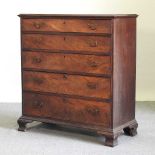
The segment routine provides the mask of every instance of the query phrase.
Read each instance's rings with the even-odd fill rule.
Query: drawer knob
[[[96,30],[97,24],[93,23],[89,23],[87,24],[89,29],[94,30]]]
[[[97,88],[97,84],[92,82],[88,82],[87,85],[88,88],[91,89],[96,89]]]
[[[38,101],[34,101],[33,106],[35,108],[42,108],[43,106],[43,102]]]
[[[89,113],[92,115],[96,116],[97,115],[101,112],[100,111],[98,108],[88,108],[87,111]]]
[[[98,43],[97,41],[91,41],[93,40],[89,41],[88,42],[89,46],[92,47],[97,47]]]
[[[33,59],[32,59],[34,63],[41,63],[42,59],[41,61],[41,58],[34,57]]]
[[[35,78],[33,78],[33,82],[36,84],[40,84],[39,85],[43,83],[43,79]]]

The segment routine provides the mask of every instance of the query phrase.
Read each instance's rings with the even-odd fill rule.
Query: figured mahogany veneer
[[[52,72],[52,71],[62,72],[68,73],[68,72],[76,74],[82,74],[105,75],[110,76],[112,73],[112,68],[111,57],[109,56],[103,56],[87,55],[73,54],[55,53],[49,52],[51,53],[34,51],[33,52],[27,51],[24,52],[22,52],[22,58],[23,68],[28,69],[40,70]]]
[[[26,115],[30,116],[41,117],[45,118],[61,120],[78,123],[87,124],[91,126],[94,125],[100,126],[100,128],[102,128],[106,127],[106,128],[110,127],[111,123],[111,105],[103,102],[90,101],[78,99],[68,98],[56,96],[43,95],[31,93],[24,93],[24,99],[23,97],[24,105],[24,109],[23,113]]]
[[[98,52],[102,52],[106,53],[111,51],[112,49],[111,39],[110,37],[94,36],[85,36],[67,35],[59,35],[51,34],[53,35],[35,34],[23,34],[22,37],[22,44],[23,48],[28,49],[37,49],[58,50],[62,50],[79,51],[83,51]]]
[[[53,73],[40,73],[36,72],[24,71],[23,74],[23,89],[26,90],[55,93],[66,94],[76,95],[83,96],[101,98],[105,98],[109,99],[111,97],[110,84],[110,80],[109,78],[93,77],[85,77],[78,75],[55,74]]]
[[[19,131],[25,131],[27,123],[31,123],[33,121],[37,121],[74,127],[95,132],[100,135],[105,136],[105,145],[114,147],[117,143],[117,137],[123,130],[126,135],[133,136],[137,134],[137,129],[138,125],[135,119],[135,95],[136,61],[136,19],[137,15],[54,15],[34,15],[29,14],[25,15],[20,15],[21,19],[21,40],[22,74],[22,116],[18,119]]]
[[[97,33],[105,33],[110,34],[112,33],[111,20],[89,20],[73,19],[75,20],[69,19],[35,19],[35,22],[34,19],[23,19],[22,22],[22,31],[41,31],[58,32],[72,32]]]

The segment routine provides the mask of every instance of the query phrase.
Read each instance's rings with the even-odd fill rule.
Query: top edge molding
[[[48,18],[52,17],[55,18],[53,17],[58,18],[135,18],[139,15],[135,14],[20,14],[17,16],[24,18]]]

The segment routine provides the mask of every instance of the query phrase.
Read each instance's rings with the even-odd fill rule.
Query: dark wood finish
[[[87,77],[76,75],[59,74],[51,73],[36,72],[28,71],[24,71],[23,74],[23,89],[26,90],[36,91],[45,92],[57,93],[62,94],[67,94],[83,96],[87,96],[101,98],[107,98],[107,99],[111,98],[111,94],[110,87],[111,87],[110,80],[109,78],[91,77]]]
[[[114,22],[114,36],[113,63],[113,116],[113,127],[117,127],[125,123],[126,122],[133,120],[135,117],[135,84],[136,76],[135,78],[136,72],[136,19],[134,18],[129,18],[131,19],[126,18],[122,18],[120,19],[115,19]]]
[[[111,20],[88,20],[74,19],[76,20],[68,19],[63,19],[65,20],[59,19],[36,19],[35,21],[32,19],[23,19],[22,22],[22,31],[43,31],[60,32],[75,32],[92,33],[110,33],[111,35],[111,29],[112,31],[111,24]]]
[[[77,123],[78,123],[101,126],[106,128],[110,127],[111,123],[111,104],[102,102],[89,101],[78,99],[73,99],[65,97],[52,96],[39,94],[29,93],[24,93],[23,99],[24,107],[23,114],[26,116],[30,116],[47,118],[51,119],[62,120]]]
[[[123,130],[126,135],[132,136],[136,136],[138,124],[135,119],[135,102],[136,46],[136,19],[137,15],[132,14],[128,15],[46,15],[21,14],[21,23],[22,77],[22,84],[23,98],[22,115],[18,121],[19,127],[19,131],[25,131],[27,123],[34,121],[57,124],[74,127],[95,132],[100,135],[105,137],[105,146],[116,146],[118,137]]]
[[[33,121],[29,119],[25,119],[19,118],[17,122],[18,122],[19,126],[18,131],[25,131],[26,129],[26,124],[28,123],[32,123]]]
[[[20,14],[17,16],[22,17],[22,19],[26,18],[30,19],[37,18],[59,18],[63,19],[65,18],[80,19],[84,19],[82,18],[87,19],[91,18],[96,19],[103,19],[101,20],[106,19],[121,18],[135,18],[139,15],[135,14]]]
[[[125,134],[129,136],[135,136],[137,133],[138,124],[136,123],[131,125],[130,125],[127,127],[123,129]]]
[[[94,36],[85,36],[67,35],[58,35],[52,34],[54,35],[33,34],[23,34],[22,37],[22,48],[31,49],[41,49],[66,50],[76,51],[77,50],[83,52],[81,51],[102,52],[110,52],[112,49],[111,39],[110,37]]]
[[[105,137],[105,145],[108,146],[114,147],[115,146],[118,144],[118,139],[117,141],[118,135],[114,135],[110,136],[108,135],[106,136]]]
[[[99,56],[89,55],[71,54],[67,54],[40,52],[36,51],[30,52],[26,52],[26,51],[22,53],[23,64],[23,68],[40,70],[49,71],[67,72],[78,73],[85,73],[103,75],[111,75],[112,71],[111,61],[111,57],[109,56]]]

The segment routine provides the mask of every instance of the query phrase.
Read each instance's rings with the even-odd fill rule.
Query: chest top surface
[[[17,16],[24,18],[45,18],[54,17],[58,17],[62,18],[60,17],[73,18],[80,18],[78,17],[83,18],[117,18],[132,17],[136,17],[139,15],[135,14],[20,14]]]

